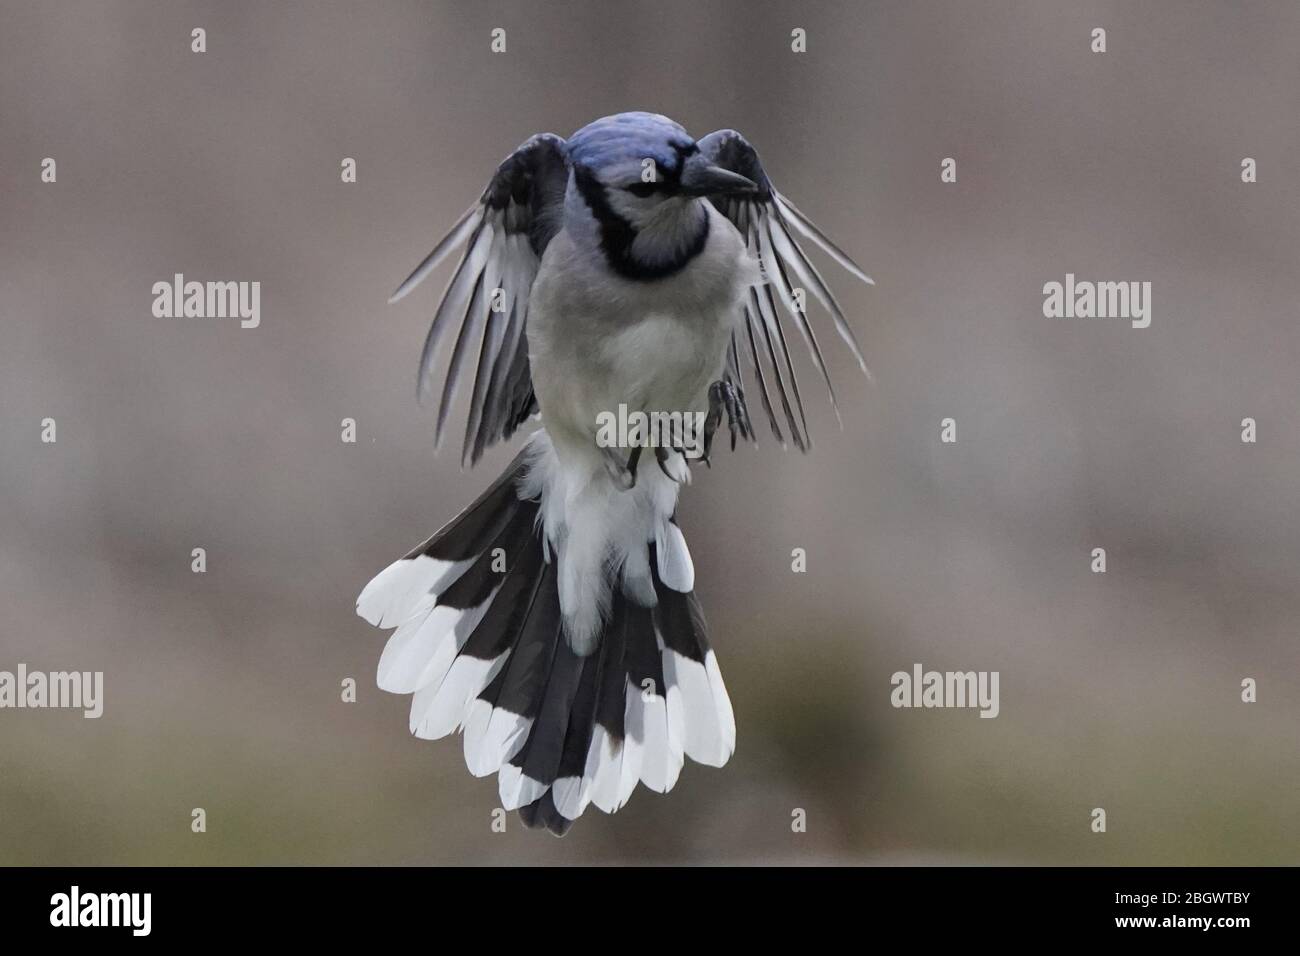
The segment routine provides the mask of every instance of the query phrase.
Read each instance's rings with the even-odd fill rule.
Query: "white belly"
[[[709,207],[712,220],[706,248],[680,271],[663,279],[639,283],[615,275],[602,260],[580,252],[563,230],[549,243],[530,301],[528,331],[532,377],[544,424],[559,443],[593,442],[600,413],[617,413],[620,403],[630,411],[673,413],[705,410],[709,385],[721,377],[732,330],[739,319],[753,267],[738,234],[726,219]]]

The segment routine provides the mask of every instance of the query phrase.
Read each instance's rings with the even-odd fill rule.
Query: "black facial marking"
[[[685,157],[690,155],[690,150],[699,151],[692,142],[687,149],[687,144],[675,143],[670,145],[674,148],[675,157],[654,163],[655,179],[648,181],[638,181],[623,187],[627,191],[640,197],[647,197],[656,193],[667,195],[677,194],[680,190],[680,178]]]
[[[637,236],[636,230],[610,206],[604,187],[587,167],[574,166],[575,184],[600,226],[601,247],[611,267],[622,277],[640,281],[651,281],[675,274],[704,249],[709,233],[709,221],[707,215],[703,217],[698,231],[688,246],[674,259],[654,264],[643,263],[633,257],[631,247]]]

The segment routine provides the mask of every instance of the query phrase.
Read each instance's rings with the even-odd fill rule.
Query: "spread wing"
[[[756,194],[711,198],[714,205],[740,232],[760,265],[762,282],[750,287],[742,324],[734,334],[726,373],[743,388],[740,355],[747,355],[753,369],[761,402],[777,441],[785,443],[779,419],[784,418],[796,447],[805,452],[810,446],[807,423],[796,375],[789,353],[782,313],[798,328],[827,387],[838,421],[839,413],[834,391],[815,333],[800,302],[810,294],[833,319],[837,331],[853,353],[864,373],[870,376],[860,348],[837,300],[794,236],[795,232],[813,243],[854,276],[869,285],[874,282],[810,220],[774,188],[752,146],[735,130],[719,130],[697,141],[701,153],[714,164],[749,178],[760,187]],[[781,407],[779,416],[773,402],[773,394]]]
[[[391,303],[403,298],[444,260],[463,245],[464,251],[437,309],[423,348],[418,377],[418,393],[421,401],[435,391],[432,367],[440,345],[454,326],[459,328],[442,388],[434,444],[439,444],[459,384],[473,375],[473,390],[462,451],[462,464],[476,462],[486,448],[511,436],[519,425],[537,411],[529,366],[526,328],[529,294],[545,247],[558,230],[568,172],[565,140],[552,134],[539,134],[526,141],[500,164],[484,192],[390,298]]]

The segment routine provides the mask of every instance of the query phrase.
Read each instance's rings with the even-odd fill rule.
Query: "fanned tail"
[[[410,728],[414,735],[431,739],[462,731],[466,764],[476,777],[497,773],[502,807],[518,810],[525,824],[563,835],[590,803],[611,814],[627,802],[638,781],[661,793],[673,788],[685,758],[720,767],[735,749],[735,720],[693,591],[693,572],[682,534],[664,508],[664,488],[632,492],[599,489],[597,505],[565,492],[562,473],[546,432],[538,432],[491,488],[446,527],[373,579],[358,599],[358,613],[376,627],[395,628],[377,668],[380,688],[412,696]],[[577,509],[599,506],[601,520],[625,523],[604,541],[607,603],[595,642],[570,640],[570,613],[561,603],[563,562],[577,559],[570,531],[583,524]],[[654,475],[642,484],[668,480]],[[607,481],[602,470],[592,480]]]

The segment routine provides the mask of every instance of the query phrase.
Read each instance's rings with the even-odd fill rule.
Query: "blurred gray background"
[[[515,863],[651,861],[1239,864],[1300,862],[1300,591],[1297,118],[1300,114],[1300,8],[1291,2],[488,3],[2,2],[0,19],[0,668],[104,670],[105,714],[98,722],[67,711],[0,711],[0,863]],[[536,130],[568,134],[595,117],[628,109],[664,111],[696,134],[735,126],[757,146],[774,181],[876,277],[867,290],[826,264],[877,376],[871,386],[837,348],[831,362],[846,421],[839,432],[809,363],[800,358],[816,446],[809,457],[762,442],[699,470],[680,511],[739,725],[738,753],[723,771],[689,764],[670,796],[640,790],[616,817],[590,810],[563,842],[524,829],[490,832],[497,780],[469,777],[457,741],[421,742],[407,736],[407,702],[373,686],[383,635],[353,615],[354,597],[370,576],[461,509],[514,453],[497,447],[473,473],[431,450],[434,412],[414,402],[416,360],[443,275],[394,308],[385,298],[480,190],[500,158]],[[1001,715],[891,709],[889,675],[913,665],[1001,671]],[[1042,286],[1067,274],[1153,283],[1153,325],[1043,318]],[[153,318],[151,285],[178,272],[197,280],[260,280],[263,323]],[[939,421],[957,418],[958,444],[939,444]],[[1109,573],[1089,572],[1091,548],[1107,548]],[[359,183],[340,183],[341,158],[357,158]],[[809,573],[791,574],[791,548],[808,549]],[[489,31],[508,30],[508,53],[489,54]],[[1259,680],[1259,703],[1240,702],[1241,678]],[[1106,807],[1109,833],[1090,833],[1091,808]],[[1243,156],[1258,159],[1259,183],[1239,181]],[[1092,27],[1108,29],[1108,53],[1089,52]],[[190,833],[190,808],[207,809],[208,833]],[[1259,420],[1258,444],[1239,441],[1244,416]],[[340,442],[341,418],[359,421],[358,444]],[[208,573],[190,573],[191,548],[207,548]],[[359,702],[340,702],[340,680],[357,678]],[[38,440],[45,416],[58,420],[57,445]],[[958,183],[940,183],[939,163],[956,157]],[[207,29],[208,53],[189,52],[194,26]],[[790,52],[792,28],[808,30],[808,53]],[[58,160],[58,183],[39,181],[45,156]],[[808,811],[808,833],[791,833],[793,807]]]

